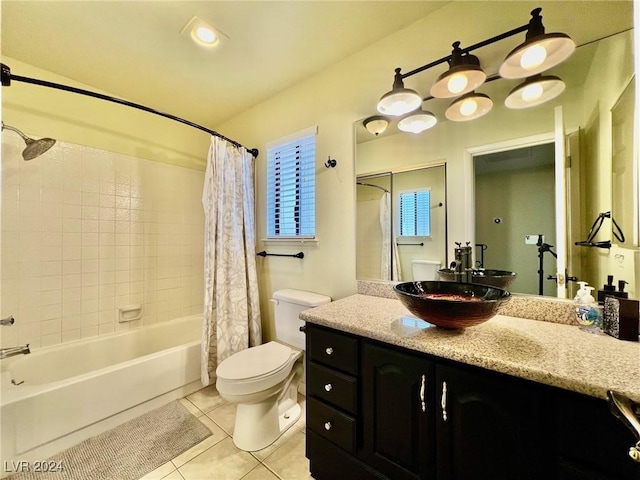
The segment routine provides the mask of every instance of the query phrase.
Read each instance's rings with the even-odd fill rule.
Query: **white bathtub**
[[[88,438],[200,388],[200,362],[201,314],[143,328],[37,349],[28,355],[2,360],[0,384],[0,418],[1,422],[0,457],[2,463],[14,460],[34,461],[43,459]]]

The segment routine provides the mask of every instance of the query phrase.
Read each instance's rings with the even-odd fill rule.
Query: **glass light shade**
[[[551,100],[560,95],[565,90],[565,84],[560,78],[553,76],[542,76],[538,75],[527,80],[516,87],[510,92],[505,101],[505,106],[512,109],[521,109],[536,106]]]
[[[471,64],[465,64],[452,67],[446,72],[438,77],[437,81],[433,84],[430,90],[431,97],[439,98],[452,98],[469,92],[474,90],[486,80],[486,74],[479,66]]]
[[[411,89],[403,88],[395,88],[384,95],[377,104],[377,111],[385,115],[401,116],[414,110],[420,106],[423,100],[418,93]]]
[[[398,122],[398,128],[402,131],[412,133],[419,133],[431,128],[437,124],[437,118],[430,112],[421,109],[410,114]]]
[[[481,117],[487,114],[493,107],[493,102],[487,95],[471,92],[454,101],[447,109],[445,113],[446,118],[450,120],[459,122],[473,120]]]
[[[372,134],[377,136],[385,131],[389,123],[387,119],[381,116],[374,116],[366,119],[363,122],[364,127]]]
[[[569,36],[561,33],[552,33],[548,34],[543,34],[524,42],[509,53],[500,68],[499,73],[501,77],[511,79],[525,78],[540,73],[561,63],[569,57],[575,51],[575,44]]]

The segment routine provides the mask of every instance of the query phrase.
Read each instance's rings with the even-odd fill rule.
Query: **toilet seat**
[[[243,350],[229,357],[219,364],[216,370],[216,386],[219,392],[234,395],[240,395],[260,392],[276,385],[286,379],[294,362],[301,356],[302,352],[274,341],[265,344]]]

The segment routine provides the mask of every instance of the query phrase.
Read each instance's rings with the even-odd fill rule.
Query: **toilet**
[[[441,262],[432,260],[412,260],[412,273],[414,281],[430,281],[439,280],[438,270],[441,268]]]
[[[245,451],[255,451],[265,448],[273,442],[299,419],[301,411],[297,398],[298,386],[304,375],[303,358],[303,351],[305,347],[305,335],[299,328],[305,323],[298,318],[301,311],[331,302],[330,297],[310,292],[292,289],[276,290],[271,300],[274,304],[275,332],[277,340],[243,350],[230,356],[219,364],[216,370],[216,387],[221,397],[231,403],[237,404],[233,441],[238,448]]]

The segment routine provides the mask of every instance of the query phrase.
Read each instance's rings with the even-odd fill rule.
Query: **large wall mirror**
[[[384,133],[374,136],[364,128],[362,120],[356,123],[356,174],[360,183],[377,183],[376,175],[388,171],[386,180],[390,186],[393,172],[421,168],[426,164],[446,164],[445,237],[443,264],[453,256],[454,241],[487,245],[474,248],[476,266],[483,254],[485,268],[514,270],[519,277],[510,290],[517,293],[556,295],[555,273],[555,260],[551,255],[545,256],[544,289],[539,289],[539,261],[537,247],[525,238],[529,234],[542,234],[555,251],[559,240],[566,246],[566,274],[600,288],[609,274],[628,282],[632,297],[639,298],[640,278],[635,278],[638,259],[638,192],[637,179],[638,160],[633,142],[638,142],[637,129],[634,125],[635,99],[633,45],[634,31],[630,29],[578,47],[571,58],[547,73],[563,79],[567,88],[559,97],[545,104],[524,110],[508,110],[502,102],[514,84],[511,80],[500,80],[483,85],[479,90],[494,99],[494,109],[487,115],[471,122],[440,121],[433,129],[417,134],[399,132],[392,120]],[[566,199],[558,200],[553,184],[558,118],[560,111],[566,134],[563,142],[566,148]],[[423,104],[441,120],[449,102],[433,98]],[[590,246],[585,244],[593,221],[606,212],[602,227]],[[563,211],[566,234],[557,238],[554,216]],[[358,264],[365,262],[359,253],[367,244],[362,238],[357,238]],[[371,195],[376,188],[359,186],[357,197]],[[613,218],[624,232],[624,243],[615,235]],[[358,279],[377,277],[358,266]],[[573,282],[567,282],[566,296],[571,298],[575,289]],[[621,265],[613,272],[614,256]],[[600,247],[608,240],[612,242],[611,248]],[[410,247],[399,247],[401,256]]]

